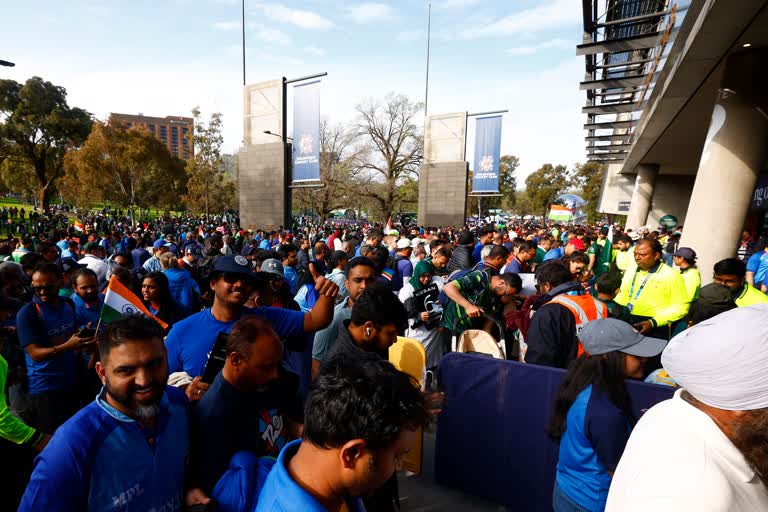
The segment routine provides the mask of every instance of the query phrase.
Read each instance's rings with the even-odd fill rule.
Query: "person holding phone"
[[[24,350],[27,370],[27,390],[19,398],[18,415],[26,424],[50,434],[76,412],[79,404],[77,389],[76,369],[80,361],[75,352],[85,348],[93,341],[93,337],[81,337],[77,331],[75,307],[71,300],[59,297],[61,271],[57,265],[45,263],[37,266],[33,272],[31,289],[34,293],[33,301],[21,308],[17,315],[17,328],[20,344]]]

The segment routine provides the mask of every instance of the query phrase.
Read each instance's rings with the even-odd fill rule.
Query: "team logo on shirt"
[[[279,452],[286,443],[285,424],[281,414],[279,414],[277,409],[265,410],[260,411],[259,430],[262,438],[266,445],[266,451],[270,454]]]

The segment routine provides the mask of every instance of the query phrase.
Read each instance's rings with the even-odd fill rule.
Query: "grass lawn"
[[[15,207],[19,209],[24,208],[26,215],[24,219],[28,221],[29,214],[34,211],[34,205],[25,201],[11,197],[0,197],[0,210],[4,207],[8,208]],[[164,210],[156,208],[149,208],[149,215],[152,220],[162,216]],[[92,210],[97,211],[102,209],[105,207],[105,203],[96,203],[91,208]],[[110,203],[109,207],[123,210],[127,216],[128,210]],[[184,213],[183,212],[171,211],[171,216],[178,216]],[[74,223],[76,218],[73,213],[70,219],[70,224]],[[135,213],[138,217],[138,208]],[[18,216],[15,220],[18,222]]]

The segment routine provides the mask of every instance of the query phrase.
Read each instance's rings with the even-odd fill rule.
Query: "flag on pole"
[[[142,314],[156,321],[165,329],[169,326],[164,322],[150,313],[137,296],[135,295],[114,276],[112,276],[109,282],[100,316],[99,323],[107,323],[118,319],[125,315],[134,314]]]
[[[391,215],[388,219],[385,232],[386,235],[392,234],[395,230],[393,229],[393,225]]]
[[[84,231],[84,227],[82,223],[80,221],[76,220],[73,225],[75,230],[79,232],[83,232]]]

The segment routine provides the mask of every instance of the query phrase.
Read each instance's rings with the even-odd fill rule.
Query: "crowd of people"
[[[717,501],[705,492],[696,496],[699,510],[758,510],[768,506],[765,419],[768,409],[761,325],[768,310],[768,245],[745,234],[739,257],[722,260],[711,269],[697,269],[695,248],[679,247],[682,226],[674,230],[522,223],[436,228],[300,222],[285,229],[242,229],[234,211],[212,219],[164,217],[134,225],[123,212],[79,213],[82,221],[0,241],[0,310],[3,344],[0,362],[0,447],[17,472],[3,481],[5,502],[22,510],[260,510],[399,510],[396,470],[417,428],[428,426],[440,409],[441,394],[422,392],[413,380],[387,363],[389,348],[403,335],[424,345],[427,369],[436,370],[452,339],[473,328],[507,340],[504,352],[509,359],[567,370],[546,432],[561,445],[552,505],[555,510],[640,510],[656,504],[685,509],[702,481],[721,492]],[[678,387],[675,398],[652,409],[639,421],[633,416],[625,378]],[[102,313],[109,283],[118,283],[136,297],[137,306],[108,322]],[[740,336],[729,349],[716,350],[731,329]],[[648,476],[653,454],[664,460],[665,469]],[[687,471],[684,486],[674,489],[674,470]],[[712,272],[712,283],[701,287],[702,271]],[[698,465],[700,481],[689,470]]]

